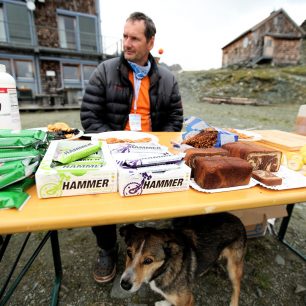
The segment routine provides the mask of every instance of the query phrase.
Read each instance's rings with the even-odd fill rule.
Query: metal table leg
[[[14,292],[16,288],[24,276],[31,266],[45,244],[50,237],[51,243],[55,273],[55,279],[54,286],[52,292],[52,296],[51,305],[57,305],[58,301],[58,296],[62,278],[62,270],[60,252],[59,244],[58,239],[58,235],[57,231],[49,231],[44,237],[41,241],[36,249],[33,254],[26,263],[22,270],[7,291],[5,291],[13,274],[24,250],[31,234],[29,233],[26,238],[19,252],[11,270],[6,280],[4,285],[0,291],[0,306],[2,306],[6,304]],[[7,246],[11,235],[8,235],[9,237],[5,245],[6,238],[0,250],[0,262],[2,258],[5,250]]]
[[[4,240],[4,242],[2,237],[1,235],[2,243],[1,242],[2,247],[0,249],[0,263],[2,259],[8,244],[10,240],[12,235],[10,234],[11,235],[6,235],[6,236]],[[0,296],[1,298],[1,294]]]
[[[303,254],[289,243],[285,240],[285,236],[287,231],[294,207],[295,204],[288,204],[286,210],[287,208],[287,217],[284,217],[281,223],[280,228],[278,234],[278,239],[284,244],[292,251],[300,257],[305,261],[306,261],[306,256]]]
[[[60,251],[59,243],[58,238],[58,232],[56,231],[52,231],[51,234],[51,244],[52,248],[53,258],[55,273],[55,277],[54,286],[52,290],[52,297],[51,304],[52,306],[56,306],[58,302],[58,297],[62,279],[62,269]]]

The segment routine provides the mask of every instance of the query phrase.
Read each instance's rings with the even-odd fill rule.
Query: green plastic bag
[[[21,130],[20,130],[0,129],[0,138],[19,137],[30,137],[38,140],[45,141],[46,141],[47,137],[47,133],[41,130],[33,130],[29,129]]]
[[[45,150],[41,149],[36,149],[29,147],[31,148],[13,149],[0,149],[0,162],[4,162],[8,161],[25,159],[30,158],[34,158],[41,159],[41,158],[44,154]]]
[[[23,207],[29,199],[30,197],[27,193],[18,191],[1,191],[0,194],[0,209],[4,209],[15,208],[19,210]]]
[[[13,161],[9,161],[2,163],[0,163],[0,189],[4,187],[14,183],[27,177],[34,173],[38,167],[39,163],[39,161],[34,159],[34,162],[31,157],[27,159]]]
[[[32,146],[32,147],[36,148],[41,144],[43,144],[43,141],[30,137],[9,137],[5,138],[0,138],[0,149],[4,149],[23,148]]]
[[[8,186],[3,189],[3,191],[13,191],[24,192],[28,189],[35,184],[35,177],[33,176],[29,176],[31,177],[26,177],[26,178]]]

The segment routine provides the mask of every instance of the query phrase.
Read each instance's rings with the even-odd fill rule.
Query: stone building
[[[106,56],[102,51],[102,41],[100,29],[100,15],[99,0],[0,0],[0,63],[5,65],[8,72],[16,79],[20,108],[49,108],[78,107],[85,87],[93,70]]]
[[[223,53],[222,60],[222,67],[225,67],[236,64],[243,65],[251,65],[265,63],[270,63],[276,65],[294,65],[300,63],[301,48],[304,32],[288,15],[283,9],[271,12],[270,16],[242,34],[222,48]]]
[[[301,48],[301,64],[306,65],[306,20],[304,20],[304,21],[301,25],[301,27],[303,30],[305,34],[304,35]]]

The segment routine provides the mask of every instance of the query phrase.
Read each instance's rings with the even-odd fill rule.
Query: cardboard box
[[[127,144],[109,144],[111,154],[118,167],[118,189],[121,196],[133,196],[145,194],[183,191],[189,189],[191,169],[182,160],[183,156],[177,156],[179,164],[173,163],[174,164],[154,165],[158,161],[152,162],[151,158],[174,157],[174,155],[168,151],[168,148],[155,143],[146,143],[142,144],[136,144],[134,148],[133,147],[129,148]],[[133,163],[129,168],[126,164],[126,160],[135,161],[140,161],[146,159],[151,165],[134,167]]]
[[[101,149],[97,154],[104,157],[104,164],[73,165],[53,166],[53,159],[56,151],[65,149],[65,150],[74,148],[89,142],[87,141],[56,140],[51,142],[49,147],[35,175],[38,198],[46,198],[87,194],[108,193],[117,191],[117,167],[112,158],[106,143],[102,143]]]
[[[275,206],[258,208],[232,211],[230,212],[240,218],[246,229],[247,235],[248,238],[252,238],[264,236],[266,232],[268,225],[268,219],[273,218],[281,218],[287,216],[286,205],[282,205],[278,206]]]
[[[141,172],[141,170],[136,170],[124,169],[119,166],[118,173],[118,186],[119,192],[121,196],[134,196],[136,195],[147,194],[169,192],[174,192],[188,190],[190,181],[190,175],[191,169],[183,163],[178,169],[169,170],[164,172],[156,172],[158,173],[150,172]]]

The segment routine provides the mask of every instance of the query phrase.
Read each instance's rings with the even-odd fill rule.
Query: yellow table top
[[[35,185],[29,191],[31,198],[21,211],[12,209],[0,211],[0,233],[10,233],[27,232],[79,227],[107,224],[116,224],[167,218],[208,213],[260,207],[294,203],[306,201],[306,188],[301,188],[282,191],[269,190],[258,186],[242,190],[209,194],[191,190],[179,192],[144,195],[132,197],[122,197],[117,193],[89,195],[41,199],[37,197]],[[180,133],[161,133],[153,133],[158,136],[161,144],[170,146],[170,140],[178,137]]]

